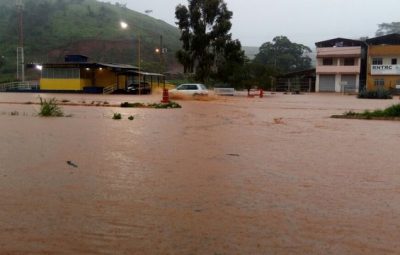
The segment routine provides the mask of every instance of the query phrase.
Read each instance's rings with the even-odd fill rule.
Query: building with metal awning
[[[165,76],[157,73],[144,72],[137,67],[132,65],[108,63],[103,63],[89,62],[87,56],[77,55],[67,55],[64,63],[47,63],[42,65],[42,73],[40,81],[40,91],[63,92],[106,93],[107,94],[119,92],[122,93],[126,92],[142,94],[147,94],[152,92],[152,87],[165,84]]]

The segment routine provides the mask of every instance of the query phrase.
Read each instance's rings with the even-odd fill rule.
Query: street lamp
[[[137,31],[138,35],[138,66],[139,70],[138,75],[138,87],[139,95],[141,95],[141,76],[140,71],[141,73],[141,39],[140,30]],[[126,30],[130,27],[129,26],[127,22],[121,21],[120,24],[121,29]]]
[[[39,64],[36,64],[35,67],[37,70],[42,71],[43,70],[43,66]]]
[[[127,29],[128,28],[128,24],[126,22],[122,21],[121,20],[120,25],[122,29]]]

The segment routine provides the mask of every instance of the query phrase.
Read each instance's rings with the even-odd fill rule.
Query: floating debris
[[[77,165],[71,161],[67,161],[67,164],[75,168],[78,168],[78,165]]]

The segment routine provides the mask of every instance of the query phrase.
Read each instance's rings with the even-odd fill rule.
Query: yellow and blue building
[[[165,82],[164,76],[160,74],[142,72],[138,67],[130,65],[120,64],[101,63],[89,62],[87,56],[77,55],[67,55],[64,63],[53,63],[43,64],[40,82],[40,90],[51,92],[75,92],[98,93],[102,93],[106,91],[126,91],[129,85],[134,84],[145,83],[152,84],[156,82]]]
[[[366,40],[368,47],[368,58],[367,81],[367,86],[368,90],[373,90],[378,88],[383,87],[387,89],[400,89],[400,34],[388,34],[390,35],[381,36],[373,38]]]

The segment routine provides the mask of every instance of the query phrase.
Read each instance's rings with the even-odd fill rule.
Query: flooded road
[[[353,97],[334,95],[269,95],[264,99],[234,98],[220,99],[207,102],[181,101],[183,109],[171,110],[106,108],[100,107],[64,107],[64,111],[73,117],[49,119],[36,117],[37,106],[0,104],[0,254],[273,254],[400,254],[400,164],[398,157],[400,133],[400,122],[347,120],[329,119],[330,115],[350,110],[376,109],[398,103],[398,99],[386,101],[357,100]],[[0,102],[20,102],[35,101],[33,94],[0,94]],[[92,96],[76,95],[56,95],[60,100],[66,98],[72,101],[93,100]],[[120,96],[100,96],[102,100],[114,103],[137,100]],[[110,118],[114,112],[121,112],[125,119],[116,122]],[[160,98],[152,96],[139,98],[153,103]],[[11,116],[11,111],[19,111],[19,116]],[[136,116],[134,121],[126,120],[129,115]]]

